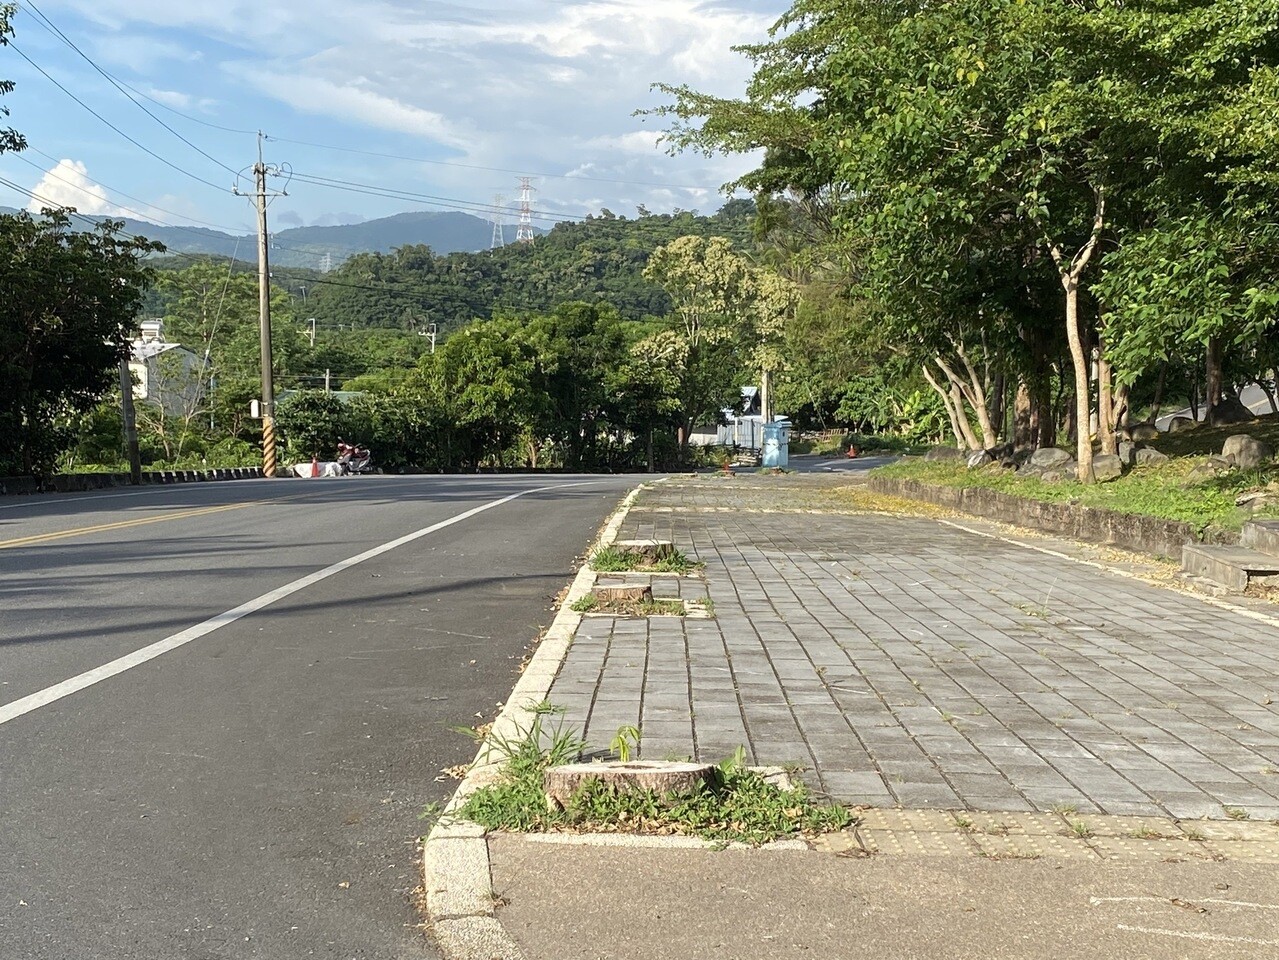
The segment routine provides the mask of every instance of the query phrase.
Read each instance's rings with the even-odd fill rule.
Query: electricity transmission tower
[[[505,198],[501,193],[495,195],[493,202],[493,231],[491,249],[496,249],[505,245],[503,221]]]
[[[520,177],[520,215],[516,238],[516,243],[533,243],[535,236],[532,221],[532,209],[531,194],[534,189],[531,184],[532,177]]]

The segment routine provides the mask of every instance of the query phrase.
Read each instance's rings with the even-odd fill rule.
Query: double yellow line
[[[174,512],[167,512],[160,515],[29,536],[0,542],[0,549],[34,545],[79,536],[124,529],[157,523],[191,518],[251,507],[279,501],[259,500],[242,503],[224,505]]]

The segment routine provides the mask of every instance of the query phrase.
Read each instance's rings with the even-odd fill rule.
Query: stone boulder
[[[1212,426],[1217,426],[1238,423],[1245,423],[1256,419],[1256,415],[1236,397],[1228,397],[1211,408],[1206,415],[1206,422]]]
[[[1132,440],[1140,442],[1153,440],[1159,438],[1160,432],[1154,424],[1142,422],[1133,425],[1127,430],[1128,434]]]
[[[1046,483],[1055,483],[1077,479],[1077,463],[1073,458],[1052,468],[1044,469],[1039,478]]]
[[[1064,464],[1073,460],[1072,455],[1066,451],[1055,447],[1045,447],[1037,450],[1031,455],[1030,463],[1034,466],[1046,469],[1060,468]]]
[[[1121,441],[1117,446],[1117,455],[1124,467],[1131,467],[1135,461],[1135,455],[1137,451],[1136,445],[1132,442],[1128,441]]]
[[[1200,422],[1190,417],[1182,416],[1173,416],[1169,422],[1168,427],[1168,432],[1173,433],[1182,432],[1199,428]]]
[[[1093,457],[1093,469],[1094,479],[1100,482],[1115,480],[1122,476],[1124,464],[1120,456],[1109,454],[1103,454]]]
[[[1153,464],[1167,461],[1169,457],[1156,449],[1143,447],[1139,448],[1134,451],[1134,464],[1138,465]]]
[[[924,461],[935,461],[955,459],[963,455],[960,450],[954,447],[942,445],[931,447],[924,456]]]
[[[977,469],[985,466],[993,462],[993,459],[988,451],[980,450],[969,455],[967,459],[967,466],[969,470]]]
[[[1218,476],[1229,472],[1232,468],[1230,462],[1220,457],[1210,457],[1205,461],[1195,466],[1188,475],[1184,485],[1191,486],[1210,480]]]
[[[1274,457],[1275,451],[1269,444],[1245,434],[1238,434],[1227,438],[1223,446],[1221,457],[1243,471],[1257,469]]]

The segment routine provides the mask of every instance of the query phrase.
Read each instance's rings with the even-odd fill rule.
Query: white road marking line
[[[1263,910],[1279,910],[1279,904],[1269,904],[1209,898],[1194,898],[1188,902],[1199,904],[1211,904]],[[1151,896],[1127,896],[1123,897],[1089,897],[1090,905],[1096,906],[1107,903],[1146,902],[1172,904],[1171,898]]]
[[[1279,619],[1260,612],[1251,610],[1205,594],[1176,590],[1169,586],[1154,583],[1140,575],[1099,562],[1085,559],[1023,541],[973,528],[957,522],[936,517],[939,523],[986,538],[1014,545],[1141,582],[1156,589],[1169,590],[1181,595],[1195,599],[1205,604],[1236,613],[1244,617],[1279,627]],[[1091,546],[1105,546],[1097,543]]]
[[[293,581],[225,612],[124,656],[0,707],[0,725],[8,722],[138,666],[202,637],[330,577],[433,533],[525,496],[537,493],[588,485],[588,481],[524,490],[473,508],[448,519],[405,535]]]
[[[1118,924],[1117,929],[1127,931],[1202,941],[1271,946],[1279,946],[1279,940],[1268,940],[1242,936],[1234,936],[1201,932],[1180,931],[1123,924]]]

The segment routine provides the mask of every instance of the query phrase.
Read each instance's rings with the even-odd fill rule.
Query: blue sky
[[[32,147],[19,157],[0,155],[0,177],[82,212],[124,214],[169,223],[206,224],[240,232],[252,229],[252,208],[230,192],[233,173],[254,163],[257,129],[267,133],[266,159],[304,174],[487,205],[501,192],[511,204],[518,193],[517,172],[533,175],[539,216],[580,216],[605,208],[630,216],[641,203],[656,213],[681,208],[710,212],[722,202],[718,187],[752,165],[744,158],[667,157],[655,142],[660,121],[632,117],[633,110],[658,103],[648,84],[659,80],[726,95],[739,95],[749,74],[749,63],[729,50],[733,44],[758,41],[788,5],[780,0],[486,0],[480,3],[389,0],[36,0],[34,10],[19,0],[12,48],[0,47],[0,75],[18,86],[3,102]],[[411,209],[443,208],[294,181],[273,207],[273,228],[363,220]],[[37,9],[106,73],[187,117],[141,101],[194,148],[157,123],[39,21]],[[174,166],[153,158],[96,118],[23,59],[18,50],[121,131]],[[0,185],[0,205],[26,207],[31,200]],[[374,157],[327,148],[334,146],[413,159]]]

